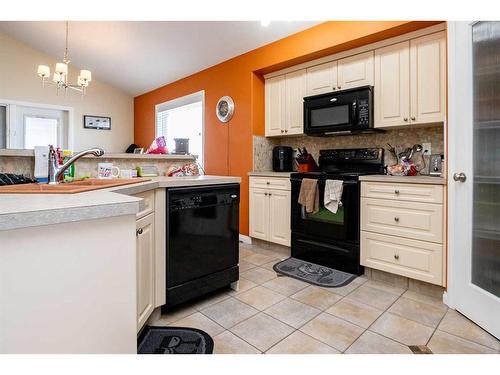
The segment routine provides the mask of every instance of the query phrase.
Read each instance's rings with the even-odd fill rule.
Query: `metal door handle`
[[[288,131],[289,130],[285,129],[285,133],[288,133]]]
[[[394,257],[396,260],[399,260],[399,255],[397,254],[395,254]]]
[[[415,115],[414,117],[413,115],[411,118],[412,121],[415,121],[416,119]]]
[[[406,117],[402,119],[406,122],[408,121],[408,118]]]
[[[341,86],[337,86],[338,89],[341,89]]]
[[[399,220],[399,217],[394,217],[395,222],[399,222],[400,218]]]
[[[265,183],[268,185],[270,185],[270,182],[268,181]]]
[[[143,233],[143,228],[138,228],[140,229],[137,229],[136,234],[137,235],[135,236],[140,235]]]
[[[462,182],[462,183],[466,181],[466,177],[465,173],[461,172],[459,173],[454,173],[453,178],[454,180],[458,182]]]
[[[397,196],[398,194],[399,196],[400,192],[399,190],[395,190],[394,192]]]
[[[281,133],[284,133],[284,130],[281,130]]]

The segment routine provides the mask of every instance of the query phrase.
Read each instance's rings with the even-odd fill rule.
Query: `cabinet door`
[[[269,190],[270,204],[269,203],[270,217],[270,221],[269,228],[270,226],[269,241],[287,246],[290,246],[291,228],[290,229],[291,201],[291,192],[287,191]]]
[[[284,131],[286,135],[294,135],[303,134],[303,99],[306,94],[306,70],[303,69],[298,71],[286,74],[285,81],[286,85],[285,86],[286,96],[285,108],[286,118]]]
[[[154,214],[150,214],[136,221],[136,243],[137,293],[137,330],[139,331],[147,320],[154,309],[154,260],[155,256],[154,247],[155,240],[154,233]]]
[[[263,189],[256,189],[252,188],[254,189],[250,189],[249,206],[250,204],[250,236],[256,238],[268,241],[269,233],[269,198],[267,190]]]
[[[315,95],[332,92],[332,91],[336,90],[337,84],[337,62],[335,61],[330,62],[308,68],[307,67],[306,74],[306,95],[308,96]]]
[[[375,120],[374,126],[377,128],[406,125],[409,124],[410,98],[410,71],[409,48],[409,41],[400,43],[375,50],[375,86],[374,90]]]
[[[374,54],[373,50],[368,52],[356,55],[345,58],[338,61],[338,83],[337,88],[342,90],[352,88],[369,85],[372,86],[374,83]]]
[[[276,136],[284,133],[285,109],[285,75],[270,78],[265,81],[265,136]]]
[[[446,38],[444,32],[441,32],[414,39],[410,41],[410,51],[411,71],[410,76],[411,98],[411,122],[415,124],[424,123],[443,122],[445,117],[446,95]]]

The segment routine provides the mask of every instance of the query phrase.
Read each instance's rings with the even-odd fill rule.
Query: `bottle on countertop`
[[[72,164],[64,171],[64,180],[70,180],[74,179],[75,175],[75,166],[76,165]],[[62,150],[61,154],[63,163],[67,162],[73,155],[73,151],[71,150]]]

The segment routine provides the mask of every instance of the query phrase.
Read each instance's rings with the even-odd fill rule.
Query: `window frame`
[[[203,155],[199,155],[198,156],[198,163],[201,156],[204,165],[206,163],[206,146],[205,137],[206,133],[205,128],[205,90],[199,91],[161,103],[155,105],[155,137],[161,136],[158,133],[158,113],[202,101],[202,127],[201,131],[202,135],[202,151]],[[205,167],[203,164],[201,167]]]

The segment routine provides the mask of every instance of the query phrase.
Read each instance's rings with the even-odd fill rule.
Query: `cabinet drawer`
[[[361,196],[368,198],[379,198],[404,201],[428,203],[443,203],[443,185],[438,185],[416,184],[402,183],[398,184],[394,183],[380,182],[362,182],[361,187]]]
[[[361,264],[365,266],[401,275],[439,285],[443,285],[442,267],[443,249],[443,245],[428,242],[406,239],[398,237],[379,234],[361,231],[361,250],[360,254]]]
[[[289,178],[281,177],[277,178],[275,177],[250,177],[250,187],[257,188],[264,188],[284,190],[290,190],[290,182]]]
[[[361,229],[372,232],[438,243],[442,243],[443,209],[443,205],[411,202],[401,202],[389,200],[361,198]]]
[[[144,199],[140,202],[140,206],[139,211],[136,215],[137,218],[141,218],[153,212],[154,212],[155,193],[154,190],[150,190],[152,191],[147,191],[136,194],[133,195],[136,197]]]

